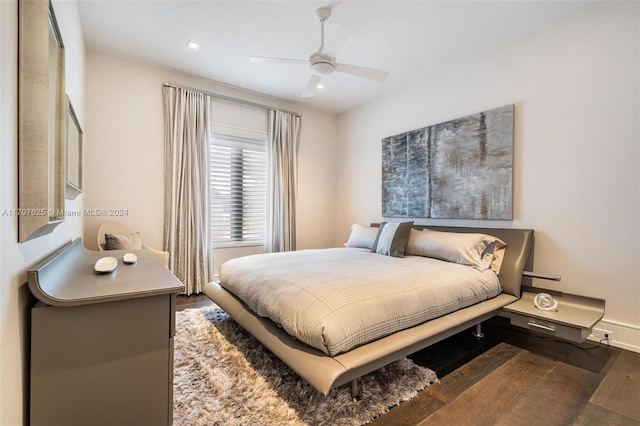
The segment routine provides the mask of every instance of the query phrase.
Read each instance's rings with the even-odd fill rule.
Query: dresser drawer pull
[[[530,321],[526,323],[530,326],[542,329],[547,331],[551,331],[553,332],[555,331],[555,327],[551,326],[545,326],[547,325],[538,324]]]

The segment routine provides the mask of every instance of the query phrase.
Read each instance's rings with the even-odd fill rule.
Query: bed
[[[415,277],[426,271],[436,270],[436,276],[444,266],[442,260],[424,261],[413,256],[382,256],[365,249],[342,248],[258,255],[232,261],[221,269],[221,281],[207,284],[202,291],[232,318],[318,391],[326,395],[335,387],[351,382],[351,394],[357,394],[357,378],[475,325],[480,333],[480,323],[500,313],[503,307],[520,298],[522,273],[533,241],[533,230],[485,228],[438,227],[414,225],[412,232],[426,230],[469,235],[481,233],[493,236],[506,244],[498,276],[486,268],[455,265],[454,274],[470,274],[472,280],[480,276],[482,291],[468,288],[466,283],[449,298],[435,297],[453,307],[421,309],[420,304],[412,301],[433,298],[426,293],[399,300],[394,304],[386,304],[386,310],[398,310],[401,314],[391,321],[393,326],[376,322],[370,327],[380,334],[371,334],[369,329],[352,338],[350,332],[343,334],[340,325],[351,324],[352,305],[343,301],[343,296],[329,295],[331,310],[342,310],[342,319],[335,321],[337,334],[333,338],[326,330],[330,324],[322,312],[314,312],[320,304],[307,300],[310,293],[317,293],[315,285],[322,280],[328,282],[325,287],[355,287],[354,293],[366,296],[381,291],[403,295],[406,290],[388,285],[393,264],[412,265],[402,269],[417,270],[421,273],[401,277],[400,281],[417,288]],[[298,335],[289,318],[306,315],[321,323],[302,327]],[[369,266],[372,258],[381,264],[374,276],[357,275]],[[270,279],[291,284],[263,291]],[[382,311],[379,307],[371,309],[374,322]],[[292,305],[294,310],[288,313],[279,308],[281,304]],[[326,267],[337,262],[341,265],[337,273]],[[281,303],[271,297],[277,292],[288,303]],[[320,336],[304,333],[318,327]],[[376,295],[363,302],[376,304]],[[464,301],[460,307],[450,301],[457,299]],[[449,272],[445,272],[445,282],[449,282]],[[288,287],[297,288],[293,294]]]

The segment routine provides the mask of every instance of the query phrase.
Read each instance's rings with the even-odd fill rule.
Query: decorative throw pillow
[[[113,234],[105,233],[105,242],[106,250],[137,250],[142,249],[142,243],[141,239],[140,234],[136,232],[137,233],[125,234]]]
[[[410,222],[383,222],[381,223],[371,250],[374,253],[386,255],[394,257],[404,257],[406,248],[409,240],[409,236],[414,222]]]
[[[374,243],[378,232],[378,228],[357,224],[353,224],[351,228],[351,233],[348,240],[345,244],[346,247],[363,248],[371,249]]]
[[[503,241],[495,237],[488,235],[476,233],[468,233],[446,232],[424,229],[420,234],[411,240],[411,244],[408,244],[406,252],[409,255],[415,255],[429,257],[470,266],[482,271],[490,268],[497,250],[506,246]]]

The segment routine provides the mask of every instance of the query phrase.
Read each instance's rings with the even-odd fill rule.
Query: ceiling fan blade
[[[316,75],[312,75],[306,88],[304,92],[303,93],[302,97],[312,97],[316,95],[318,88],[319,87],[317,87],[321,80],[321,76]]]
[[[257,63],[280,63],[301,64],[309,64],[309,60],[290,59],[286,58],[264,57],[257,57],[253,56],[255,57],[250,57],[250,62]]]
[[[336,64],[335,71],[354,75],[360,77],[362,77],[379,81],[384,81],[389,73],[386,71],[370,68],[352,65],[344,64]]]
[[[350,28],[340,24],[328,22],[327,25],[329,26],[328,30],[328,34],[326,39],[322,53],[331,57],[335,57],[337,53],[340,49],[350,37],[353,32],[354,31]]]

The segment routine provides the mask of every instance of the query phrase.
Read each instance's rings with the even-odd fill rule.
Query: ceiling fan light
[[[318,62],[311,64],[311,70],[315,75],[324,76],[330,75],[330,74],[334,72],[335,68],[336,67],[332,64],[327,62]]]
[[[194,41],[190,40],[189,39],[186,45],[188,47],[195,50],[199,49],[200,45],[200,44]]]

